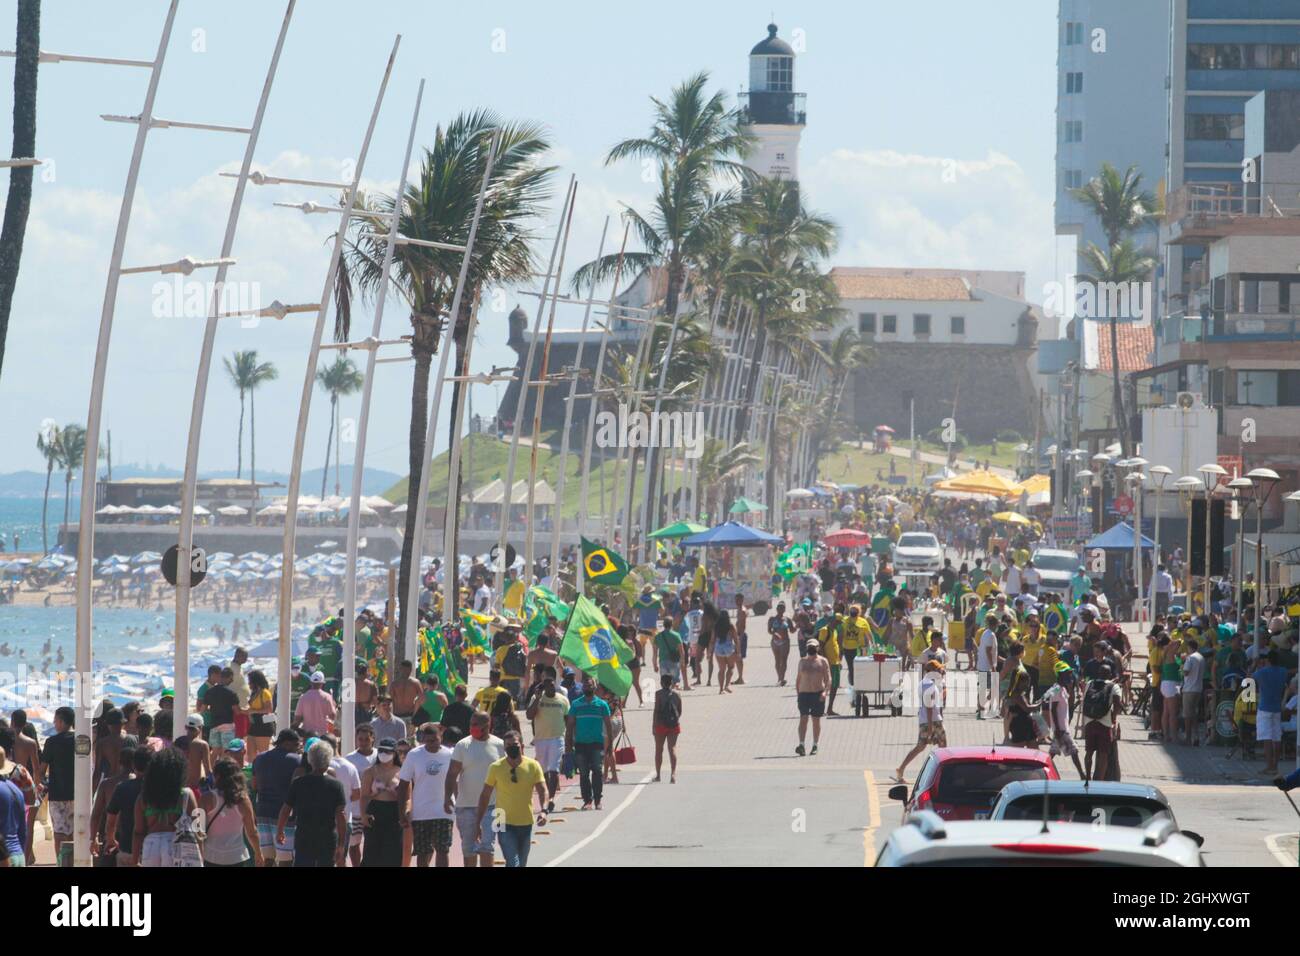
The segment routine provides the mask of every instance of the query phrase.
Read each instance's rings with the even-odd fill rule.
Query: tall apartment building
[[[1134,164],[1142,173],[1145,187],[1156,192],[1165,176],[1165,158],[1167,98],[1166,85],[1170,8],[1166,0],[1059,0],[1058,41],[1055,221],[1057,236],[1075,236],[1080,255],[1089,242],[1105,247],[1105,239],[1094,216],[1068,192],[1088,182],[1106,161],[1122,171]],[[1062,263],[1063,270],[1072,271],[1074,263]]]

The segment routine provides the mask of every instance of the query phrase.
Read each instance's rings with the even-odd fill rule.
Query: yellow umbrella
[[[1015,524],[1030,525],[1030,519],[1023,515],[1014,512],[1004,511],[993,515],[992,520],[999,521]]]

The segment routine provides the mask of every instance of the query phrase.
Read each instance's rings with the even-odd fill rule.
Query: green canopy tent
[[[649,534],[648,538],[653,540],[670,539],[679,539],[708,530],[706,526],[687,521],[678,521]]]
[[[736,500],[729,509],[729,514],[744,514],[767,511],[767,507],[761,503],[744,497],[741,497]]]

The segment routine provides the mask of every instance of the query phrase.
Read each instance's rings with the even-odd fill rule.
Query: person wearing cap
[[[811,717],[813,728],[813,741],[811,753],[815,755],[818,751],[821,718],[825,715],[825,702],[831,683],[831,672],[827,659],[819,655],[820,643],[814,636],[806,642],[806,655],[797,664],[796,679],[797,703],[799,718],[799,742],[795,752],[800,756],[805,756],[805,744],[808,722]]]
[[[326,678],[323,672],[317,671],[311,675],[311,688],[302,696],[294,713],[294,725],[310,735],[317,736],[330,731],[337,717],[337,707],[332,696],[326,690]]]
[[[1056,660],[1051,668],[1056,681],[1042,693],[1040,703],[1051,733],[1049,756],[1054,757],[1064,755],[1071,759],[1081,779],[1087,779],[1084,767],[1080,759],[1077,746],[1070,731],[1070,701],[1074,671],[1065,661]],[[1056,632],[1049,632],[1048,640],[1052,642],[1057,640]]]
[[[944,665],[938,658],[931,658],[920,662],[921,677],[917,710],[918,718],[918,738],[916,743],[903,759],[894,776],[895,783],[905,783],[905,767],[928,746],[947,747],[946,734],[943,725],[944,694],[943,685]]]
[[[291,696],[290,713],[295,712],[301,696],[311,688],[310,673],[316,669],[307,670],[301,657],[293,657],[291,661]],[[314,655],[315,651],[308,651],[308,657]]]
[[[386,737],[379,740],[374,763],[361,774],[360,818],[364,829],[363,853],[360,865],[364,867],[400,867],[404,865],[403,855],[404,833],[398,801],[399,776],[402,760],[395,739]]]
[[[279,731],[273,748],[259,755],[253,762],[253,776],[256,797],[254,806],[258,838],[265,866],[288,865],[293,859],[294,828],[292,824],[286,826],[283,841],[277,841],[278,818],[291,783],[301,766],[302,758],[299,749],[301,738],[292,728]]]
[[[197,803],[210,778],[212,761],[210,745],[202,738],[203,724],[202,715],[196,713],[189,716],[185,722],[185,736],[176,739],[175,746],[185,754],[187,763],[186,784],[192,791]]]
[[[159,706],[160,711],[166,711],[171,712],[174,708],[174,690],[171,688],[163,688],[160,693]]]

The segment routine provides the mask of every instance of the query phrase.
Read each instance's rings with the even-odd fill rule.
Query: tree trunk
[[[51,461],[47,461],[47,475],[44,492],[41,527],[42,529],[42,535],[43,553],[48,554],[48,537],[47,524],[48,498],[53,466]]]
[[[243,450],[242,437],[244,424],[245,404],[245,390],[241,388],[239,391],[240,403],[240,412],[237,441],[238,445],[237,450],[237,479],[242,478],[242,448]]]
[[[663,356],[664,373],[656,383],[656,397],[653,408],[658,409],[660,405],[659,389],[666,380],[667,367],[671,361],[677,327],[675,320],[677,313],[683,276],[680,251],[674,250],[670,257],[668,283],[665,295],[665,316],[672,323]],[[646,536],[653,530],[659,511],[659,473],[660,458],[657,442],[646,448],[646,480],[649,484],[644,499],[646,503],[642,541],[644,546],[644,559],[648,564],[654,561],[654,547]],[[651,427],[656,427],[653,421]]]
[[[337,395],[332,393],[330,403],[330,419],[325,460],[322,473],[321,496],[322,500],[326,497],[328,470],[333,442],[335,418],[335,408],[337,401]]]
[[[255,391],[250,389],[249,394],[250,430],[250,480],[253,485],[253,491],[255,496],[256,490],[255,457]]]
[[[756,329],[752,352],[753,359],[749,371],[742,400],[738,412],[738,419],[734,433],[742,441],[746,440],[747,433],[760,375],[762,359],[766,345],[767,331],[765,323],[765,303],[760,303],[756,318]]]
[[[456,478],[456,487],[452,488],[450,480],[451,457],[450,450],[455,441],[458,428],[460,402],[464,400],[470,383],[458,380],[468,375],[468,331],[474,308],[479,299],[479,291],[476,287],[473,295],[462,297],[461,307],[453,332],[453,340],[455,348],[455,369],[450,402],[450,413],[448,439],[448,463],[449,477],[444,525],[450,520],[450,551],[443,555],[444,575],[459,575],[459,506],[464,479],[463,468]],[[457,604],[459,596],[459,584],[453,585],[451,606],[444,608],[442,620],[453,623],[459,620]]]
[[[37,84],[40,31],[40,0],[18,0],[14,73],[13,146],[11,156],[15,158],[35,157]],[[0,371],[3,367],[10,315],[23,247],[25,231],[30,208],[34,170],[30,167],[9,168],[9,187],[0,236]]]
[[[339,437],[339,441],[335,443],[334,447],[335,463],[335,497],[341,496],[341,480],[340,476],[341,466],[341,445],[342,441],[341,432],[341,419],[339,416],[338,404],[336,400],[335,407],[335,430]]]
[[[1110,340],[1112,355],[1113,389],[1113,402],[1119,439],[1123,458],[1128,458],[1132,456],[1129,438],[1128,421],[1125,409],[1120,376],[1120,359],[1118,351],[1117,317],[1112,316],[1110,323]]]
[[[413,380],[408,444],[409,448],[408,465],[409,470],[407,508],[398,583],[399,610],[395,649],[397,661],[404,659],[406,653],[405,640],[408,614],[418,614],[418,608],[407,608],[407,597],[411,573],[418,574],[419,556],[413,554],[419,488],[426,455],[424,438],[427,425],[429,381],[433,350],[418,341],[422,338],[420,324],[416,324],[412,348],[415,366]],[[436,325],[431,339],[436,342]]]
[[[70,494],[70,488],[73,475],[71,470],[65,471],[65,493],[64,504],[63,527],[67,526],[69,518]],[[56,545],[58,544],[57,535],[56,537]]]

